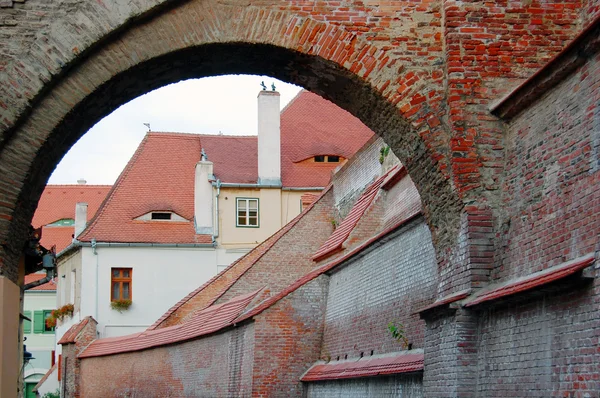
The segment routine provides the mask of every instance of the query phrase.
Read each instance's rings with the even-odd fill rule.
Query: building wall
[[[216,251],[211,248],[154,248],[148,247],[134,248],[120,247],[116,248],[106,247],[96,247],[97,256],[89,247],[81,247],[83,267],[82,283],[81,318],[90,315],[98,320],[98,330],[100,337],[117,336],[142,331],[148,327],[176,302],[217,273]],[[132,268],[132,304],[129,309],[120,313],[110,308],[111,268]],[[96,266],[99,278],[96,286]],[[98,301],[96,307],[96,292],[98,292]]]
[[[550,391],[566,396],[595,397],[600,390],[600,352],[598,348],[600,333],[598,315],[600,287],[589,284],[570,291],[543,295],[537,299],[527,300],[492,309],[487,309],[480,314],[477,331],[478,343],[477,368],[478,372],[477,389],[479,396],[492,397],[523,396],[547,397]]]
[[[66,304],[74,304],[74,313],[78,313],[80,309],[81,295],[81,250],[76,250],[72,252],[59,257],[57,261],[57,278],[58,282],[57,291],[57,307],[60,307]]]
[[[504,235],[499,252],[501,260],[493,275],[494,279],[500,280],[537,271],[597,250],[599,246],[597,237],[600,229],[600,190],[596,188],[600,183],[600,53],[526,109],[509,123],[507,137],[507,160],[505,186],[503,198],[505,208],[511,210],[504,220]]]
[[[392,337],[388,329],[389,322],[404,326],[405,335],[414,348],[422,348],[424,344],[424,323],[414,312],[420,307],[431,301],[435,293],[435,285],[436,261],[429,230],[423,219],[419,218],[384,240],[383,244],[350,261],[331,275],[327,304],[322,355],[333,359],[356,358],[365,355],[378,354],[404,350],[403,345]]]
[[[339,380],[309,383],[307,389],[307,398],[375,398],[379,397],[400,398],[419,398],[423,397],[422,384],[420,375],[396,375],[394,376],[370,377],[367,378]]]
[[[31,333],[23,333],[27,340],[25,343],[27,350],[33,354],[34,359],[29,362],[31,367],[48,370],[52,364],[52,353],[55,349],[55,332],[34,333],[34,323],[35,322],[31,322]],[[28,312],[32,321],[34,321],[34,311],[52,310],[56,308],[56,291],[43,291],[27,290],[24,295],[24,302],[23,311]]]
[[[250,396],[252,363],[253,354],[254,324],[248,323],[235,329],[183,343],[137,352],[104,357],[86,358],[81,361],[81,396],[93,398],[128,396],[161,397],[204,397],[209,398],[231,396],[230,391],[241,391],[234,396]]]

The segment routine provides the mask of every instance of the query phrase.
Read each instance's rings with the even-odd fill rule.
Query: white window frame
[[[258,198],[236,198],[236,227],[253,228],[259,228],[260,224],[260,210],[259,208],[260,204]],[[256,225],[250,225],[250,216],[249,212],[250,206],[250,202],[256,202]],[[245,203],[245,218],[246,224],[239,224],[240,216],[240,204],[241,202]]]

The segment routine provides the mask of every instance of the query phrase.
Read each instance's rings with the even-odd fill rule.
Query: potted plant
[[[111,301],[111,308],[121,313],[126,310],[128,310],[132,303],[133,302],[129,299],[117,299],[119,300],[115,300]]]

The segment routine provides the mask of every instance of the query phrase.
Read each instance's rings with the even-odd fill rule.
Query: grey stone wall
[[[367,398],[371,397],[402,398],[419,398],[423,397],[422,384],[420,375],[417,374],[413,375],[401,375],[386,377],[381,377],[341,380],[311,383],[307,387],[307,398]]]

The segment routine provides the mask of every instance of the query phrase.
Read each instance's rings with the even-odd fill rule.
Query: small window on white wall
[[[254,198],[237,198],[237,221],[236,225],[239,227],[259,227],[259,220],[258,216],[259,210],[259,203],[258,199]]]

